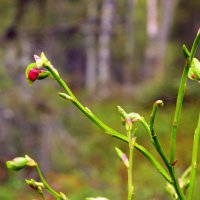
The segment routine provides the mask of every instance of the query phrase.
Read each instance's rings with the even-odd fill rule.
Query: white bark
[[[99,41],[99,53],[98,60],[99,58],[98,69],[98,78],[100,89],[103,93],[105,91],[108,85],[108,83],[110,79],[110,68],[111,62],[110,53],[110,47],[111,37],[113,26],[113,25],[114,5],[113,0],[104,0],[102,7],[101,20],[100,30]]]
[[[136,0],[126,0],[126,13],[125,30],[126,37],[125,50],[126,57],[125,66],[125,80],[126,82],[130,82],[131,80],[131,72],[133,67],[134,55],[134,18],[133,13],[134,15],[134,10],[136,2]]]
[[[152,39],[156,37],[157,37],[158,33],[158,26],[157,9],[158,5],[157,4],[157,0],[148,0],[147,3],[147,31],[148,37]]]
[[[158,6],[158,1],[156,0],[148,0],[147,3],[147,27],[148,45],[146,49],[146,55],[145,62],[144,75],[147,79],[150,78],[150,79],[155,78],[158,74],[161,75],[163,71],[164,63],[165,56],[168,39],[170,32],[175,12],[176,7],[178,2],[177,0],[162,0],[160,5],[161,7],[161,17],[159,26],[158,24],[158,19],[157,15],[159,7]]]
[[[88,5],[87,12],[87,22],[85,27],[84,28],[85,39],[86,53],[86,72],[85,85],[87,90],[91,93],[92,93],[95,91],[96,87],[96,83],[97,77],[96,78],[97,58],[96,46],[95,33],[95,27],[97,15],[97,6],[95,1],[91,1]]]

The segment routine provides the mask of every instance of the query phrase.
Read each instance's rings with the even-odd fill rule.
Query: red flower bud
[[[38,78],[39,72],[39,70],[37,68],[33,68],[29,71],[28,75],[28,79],[32,81],[34,81]]]

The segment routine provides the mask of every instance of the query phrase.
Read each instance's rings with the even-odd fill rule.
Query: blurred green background
[[[127,145],[105,134],[96,127],[78,110],[69,102],[64,101],[57,94],[61,89],[55,81],[50,80],[38,81],[32,87],[28,87],[24,74],[26,66],[33,61],[33,54],[39,54],[43,51],[72,89],[82,103],[88,107],[105,122],[115,129],[124,132],[116,106],[120,105],[130,112],[138,112],[148,120],[153,102],[158,99],[163,99],[165,106],[159,110],[156,120],[156,130],[167,153],[169,153],[170,135],[178,87],[184,64],[181,48],[183,43],[190,47],[200,26],[200,1],[172,0],[57,0],[0,0],[0,150],[0,199],[11,200],[17,200],[41,198],[25,185],[24,178],[37,178],[35,172],[29,169],[16,173],[8,171],[5,166],[5,161],[17,156],[22,156],[26,154],[38,161],[50,184],[59,191],[66,193],[70,200],[81,200],[89,196],[104,196],[114,200],[125,200],[127,188],[126,184],[127,176],[125,168],[116,155],[114,148],[116,145],[127,152]],[[193,135],[197,122],[200,93],[199,92],[200,84],[189,80],[185,98],[180,127],[178,131],[177,150],[176,158],[178,162],[176,166],[179,175],[190,165]],[[164,190],[165,181],[142,155],[136,150],[133,169],[136,200],[164,200],[170,199]],[[143,145],[159,159],[147,135],[142,127],[138,127],[138,143]],[[198,187],[193,200],[199,200]],[[196,186],[200,183],[199,175]]]

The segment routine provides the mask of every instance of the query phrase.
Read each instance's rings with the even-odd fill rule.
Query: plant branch
[[[192,159],[191,168],[190,182],[188,194],[188,200],[192,200],[192,198],[194,187],[196,176],[197,165],[198,151],[200,135],[200,115],[199,113],[199,118],[197,127],[195,131],[193,145]]]
[[[70,96],[70,99],[77,108],[83,112],[87,117],[108,134],[119,139],[128,143],[128,137],[114,130],[110,127],[105,124],[95,115],[87,108],[82,105],[77,99],[76,97],[67,85],[61,78],[52,68],[51,65],[46,65],[45,67],[48,69],[61,86],[67,93]],[[135,148],[141,152],[154,166],[162,175],[167,181],[171,183],[172,181],[170,177],[166,171],[165,170],[153,156],[151,153],[142,146],[136,143],[134,144]],[[62,96],[63,98],[63,95],[59,95]],[[68,99],[69,99],[69,98],[65,98]]]
[[[56,197],[57,200],[62,200],[63,199],[59,193],[58,193],[50,186],[49,185],[44,178],[38,165],[38,163],[35,167],[37,172],[40,179],[44,185],[45,187],[52,196]]]
[[[200,32],[198,32],[196,37],[193,43],[192,48],[190,54],[185,47],[184,45],[183,48],[185,53],[186,51],[186,55],[189,56],[189,57],[185,66],[184,69],[181,80],[179,88],[177,100],[176,105],[175,113],[173,123],[171,136],[170,155],[170,161],[171,165],[173,163],[175,158],[176,144],[176,139],[177,131],[180,119],[182,106],[186,87],[186,83],[189,70],[196,52],[200,41]]]

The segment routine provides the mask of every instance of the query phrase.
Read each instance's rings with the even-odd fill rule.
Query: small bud
[[[48,71],[43,70],[39,70],[39,74],[37,79],[40,80],[47,78],[50,74],[50,72]]]
[[[127,114],[124,109],[121,108],[123,107],[117,106],[118,110],[118,111],[121,115],[124,119],[125,118]]]
[[[118,156],[122,161],[127,168],[129,167],[129,161],[125,153],[122,152],[119,148],[115,147],[116,152]]]
[[[11,169],[12,170],[17,171],[28,166],[30,167],[34,167],[38,164],[35,161],[26,155],[25,157],[17,157],[10,161],[7,161],[6,164],[7,168]]]
[[[29,186],[31,188],[34,190],[35,190],[40,193],[42,193],[42,189],[44,188],[44,184],[42,182],[38,182],[33,179],[28,180],[28,179],[25,180],[26,182]]]
[[[74,101],[74,99],[70,96],[65,93],[60,93],[62,92],[58,93],[60,97],[61,97],[68,100]]]
[[[14,160],[8,161],[6,163],[7,168],[12,170],[17,171],[24,168],[25,167],[26,167],[28,162],[26,158],[24,157],[15,157],[17,158],[12,159]]]
[[[28,75],[28,79],[31,81],[35,81],[38,77],[39,75],[39,71],[38,68],[33,68],[29,71]]]
[[[200,62],[197,60],[199,59],[193,58],[191,65],[189,69],[188,78],[190,78],[192,80],[198,80],[199,82],[200,78]]]
[[[164,106],[164,104],[162,100],[158,100],[154,103],[161,106]]]
[[[132,122],[136,122],[140,120],[141,118],[141,116],[137,113],[133,112],[128,114],[127,113],[127,117],[129,117],[130,118]]]

